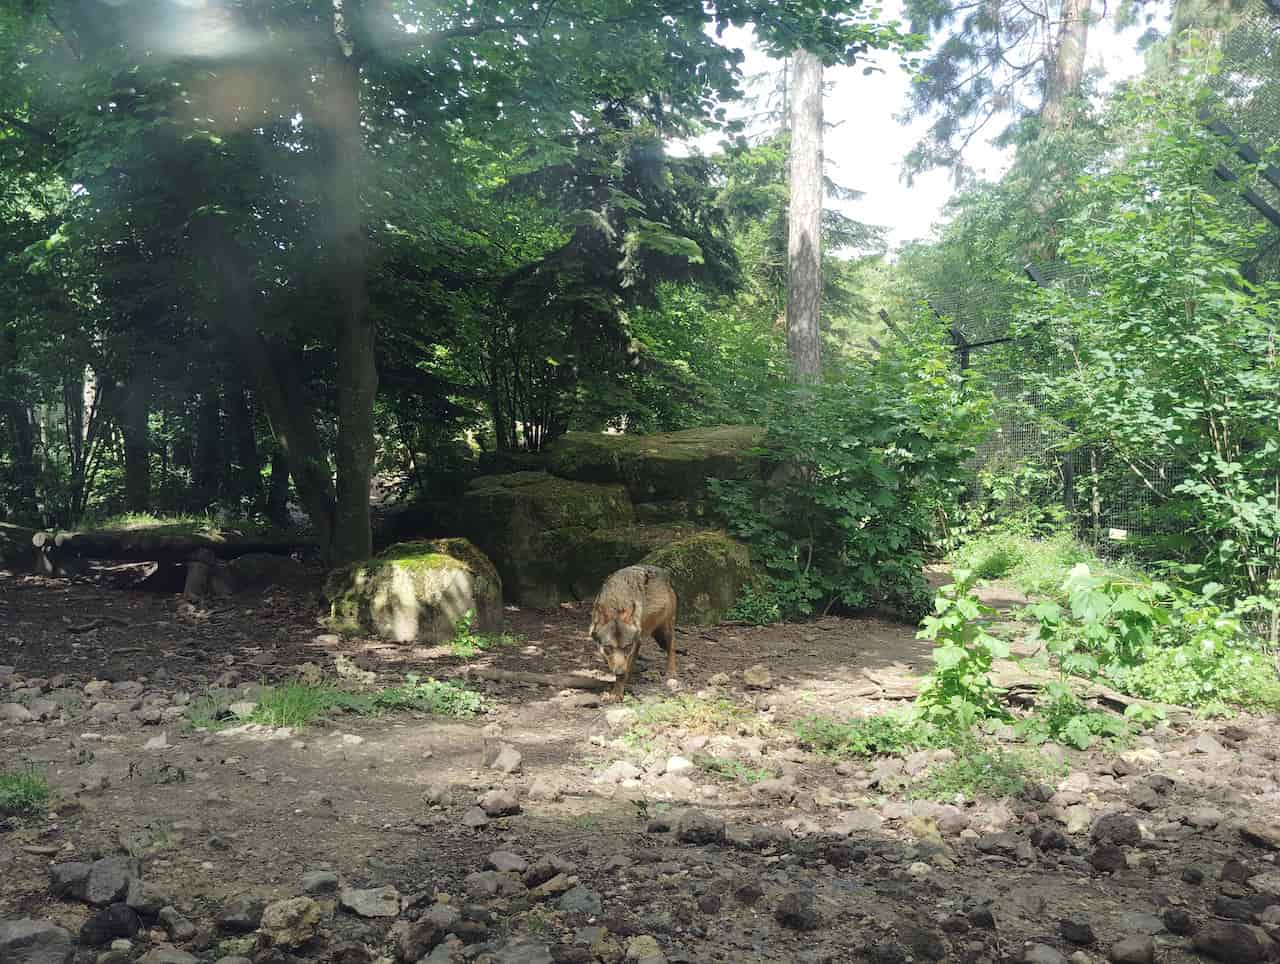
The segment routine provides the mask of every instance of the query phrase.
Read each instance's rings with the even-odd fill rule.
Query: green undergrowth
[[[998,745],[971,742],[957,750],[954,758],[931,766],[920,779],[909,788],[908,795],[916,799],[947,801],[1016,796],[1033,783],[1061,775],[1066,768],[1031,752],[1006,748]]]
[[[794,728],[800,743],[818,754],[834,758],[866,758],[907,753],[925,747],[942,745],[945,741],[941,734],[911,714],[903,713],[886,713],[847,721],[815,715],[797,722]]]
[[[464,660],[469,660],[481,653],[499,649],[516,647],[523,642],[523,637],[516,634],[502,633],[490,634],[473,632],[473,627],[475,616],[474,610],[468,610],[458,621],[448,645],[451,653],[454,657]]]
[[[752,785],[777,776],[775,772],[764,767],[753,767],[739,759],[709,755],[700,755],[695,757],[694,762],[699,768],[712,775],[730,781]]]
[[[634,702],[628,697],[628,705],[636,715],[621,740],[633,749],[650,749],[671,732],[679,731],[681,735],[760,735],[768,728],[756,718],[752,711],[725,698],[706,699],[684,694],[647,703]]]
[[[370,718],[390,711],[413,711],[458,718],[473,717],[485,711],[487,705],[483,695],[458,682],[444,681],[407,674],[403,683],[371,691],[353,691],[328,683],[291,682],[262,688],[252,710],[241,718],[230,714],[228,708],[237,698],[211,693],[194,700],[188,714],[189,723],[193,729],[218,730],[245,723],[301,729],[343,712]]]
[[[1137,572],[1126,565],[1103,561],[1095,552],[1068,533],[1060,533],[1038,538],[996,527],[979,532],[967,540],[949,556],[948,561],[955,569],[970,571],[975,579],[986,581],[1005,580],[1025,595],[1056,595],[1074,567],[1082,563],[1095,572],[1117,575],[1132,575]]]
[[[17,816],[39,813],[46,807],[51,797],[51,791],[43,775],[32,766],[22,770],[0,770],[0,816]]]

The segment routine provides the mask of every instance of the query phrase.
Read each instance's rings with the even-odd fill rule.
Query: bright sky
[[[905,109],[911,80],[892,58],[883,58],[885,72],[864,76],[860,67],[828,69],[825,77],[828,87],[824,105],[827,127],[824,146],[828,175],[840,185],[865,192],[863,199],[853,202],[830,202],[857,220],[888,227],[891,246],[929,236],[953,190],[949,172],[939,170],[917,177],[911,189],[900,179],[902,160],[928,126],[926,118],[906,127],[893,119]],[[1090,30],[1088,68],[1106,68],[1106,87],[1141,71],[1143,58],[1134,50],[1141,28],[1117,33],[1109,19]],[[970,164],[989,177],[999,177],[1012,158],[985,142],[973,141],[967,155]],[[754,46],[749,31],[727,31],[723,41],[748,51],[744,71],[748,77],[780,66]],[[885,17],[900,15],[901,0],[885,0]],[[713,150],[719,139],[713,137],[700,143],[704,150]],[[993,122],[992,134],[1000,128]]]

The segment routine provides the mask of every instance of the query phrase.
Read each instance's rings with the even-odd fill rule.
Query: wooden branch
[[[500,682],[526,683],[549,686],[560,689],[607,690],[613,686],[614,682],[578,674],[542,674],[485,667],[467,666],[463,671],[464,678],[472,678]]]

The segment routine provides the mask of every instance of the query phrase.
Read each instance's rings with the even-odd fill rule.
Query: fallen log
[[[464,678],[472,678],[500,682],[511,682],[550,686],[560,689],[607,690],[613,686],[614,682],[578,674],[542,674],[529,672],[505,670],[489,667],[467,666],[463,671]]]
[[[163,526],[149,528],[118,530],[35,532],[28,537],[28,545],[51,557],[105,558],[132,561],[185,562],[207,552],[218,558],[229,559],[253,553],[285,554],[316,548],[316,540],[300,536],[286,537],[250,536],[231,530],[213,530],[195,532],[185,527]]]

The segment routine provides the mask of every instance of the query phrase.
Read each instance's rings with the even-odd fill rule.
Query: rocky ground
[[[485,715],[463,721],[395,710],[374,718],[346,714],[298,731],[237,724],[212,733],[190,728],[194,705],[252,703],[261,685],[293,678],[304,664],[393,683],[410,671],[445,679],[465,667],[447,648],[391,647],[324,634],[313,599],[281,594],[198,609],[169,596],[119,592],[106,586],[0,575],[0,771],[35,766],[56,793],[47,811],[0,821],[0,962],[397,961],[557,962],[1274,961],[1280,929],[1280,793],[1276,720],[1178,721],[1108,750],[1044,752],[1042,776],[1009,798],[954,799],[929,781],[954,750],[837,763],[798,744],[793,723],[815,713],[841,718],[903,706],[928,658],[912,627],[880,619],[825,619],[807,626],[689,630],[680,634],[682,700],[666,692],[655,650],[634,688],[635,705],[603,707],[594,693],[477,682],[491,702]],[[507,612],[518,644],[478,655],[470,663],[547,673],[594,668],[583,609]]]

